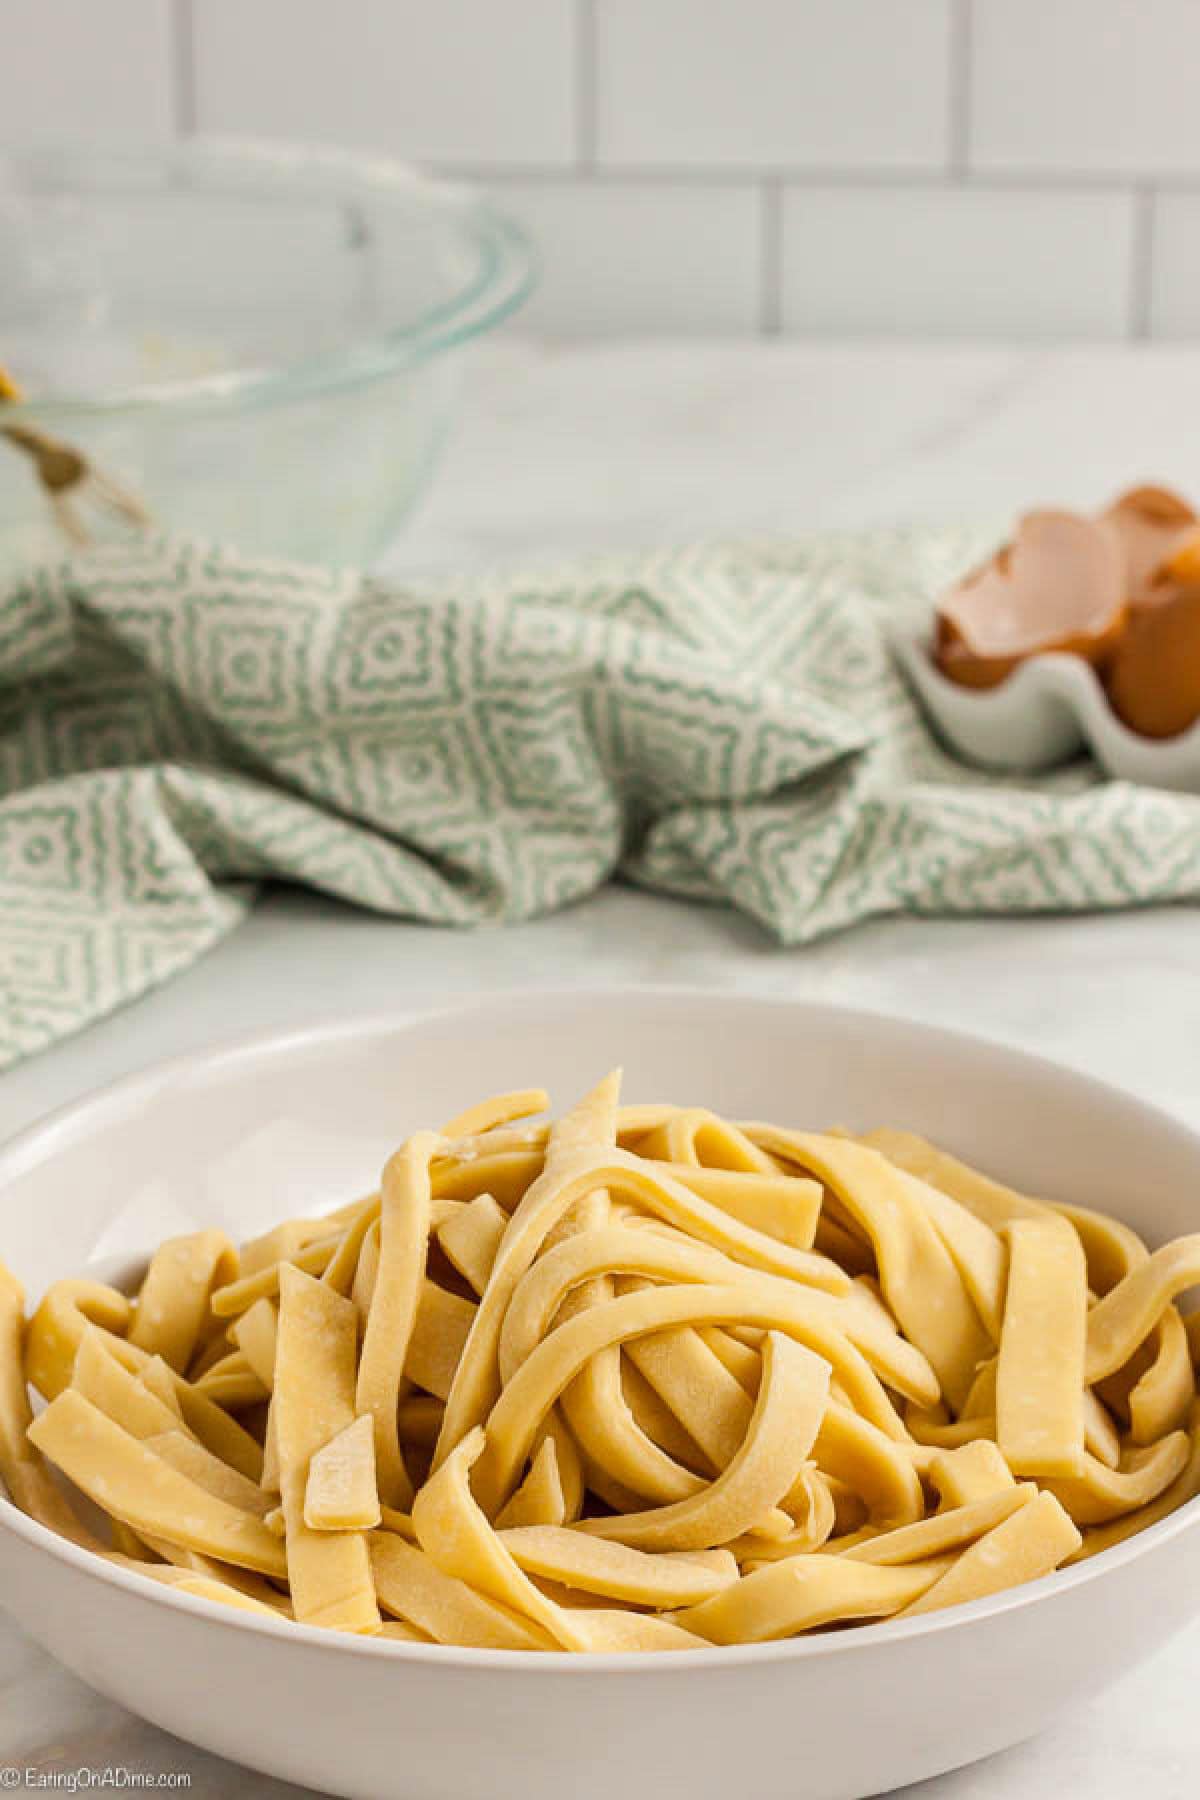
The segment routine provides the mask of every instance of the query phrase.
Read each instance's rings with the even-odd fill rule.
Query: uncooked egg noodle
[[[822,1133],[727,1121],[697,1106],[622,1105],[615,1073],[553,1125],[533,1122],[548,1102],[541,1090],[505,1094],[406,1141],[386,1164],[378,1192],[317,1219],[289,1220],[239,1248],[214,1229],[172,1238],[155,1250],[135,1295],[87,1278],[56,1281],[27,1320],[20,1285],[0,1264],[0,1469],[13,1502],[51,1530],[150,1580],[252,1613],[406,1641],[532,1652],[695,1651],[932,1612],[1038,1578],[1142,1530],[1200,1492],[1199,1327],[1174,1302],[1200,1279],[1200,1234],[1150,1251],[1126,1224],[1089,1210],[1022,1196],[907,1132]]]

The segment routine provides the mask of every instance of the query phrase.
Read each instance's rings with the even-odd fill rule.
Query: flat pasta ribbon
[[[1200,1233],[1151,1251],[1129,1227],[1089,1208],[1026,1196],[903,1130],[852,1135],[729,1121],[702,1105],[623,1105],[616,1072],[550,1125],[538,1087],[502,1093],[400,1143],[373,1189],[310,1218],[285,1220],[240,1246],[202,1227],[161,1244],[129,1293],[86,1278],[55,1281],[27,1319],[21,1286],[0,1264],[0,1475],[11,1498],[42,1524],[159,1586],[261,1616],[395,1640],[522,1652],[690,1653],[944,1609],[981,1598],[1103,1551],[1200,1496],[1200,1311],[1184,1317],[1175,1302],[1200,1280]],[[82,1496],[102,1515],[94,1532],[74,1509]],[[49,1402],[35,1419],[29,1388]]]

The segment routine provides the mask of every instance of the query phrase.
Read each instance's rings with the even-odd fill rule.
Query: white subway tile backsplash
[[[157,138],[194,130],[345,143],[444,167],[495,187],[543,243],[546,277],[523,322],[553,335],[787,331],[922,336],[1200,338],[1200,110],[1193,93],[1200,56],[1200,0],[439,0],[43,0],[0,0],[4,71],[0,143],[28,138]]]
[[[1152,231],[1150,336],[1165,339],[1200,339],[1200,193],[1167,193],[1155,198]]]
[[[1139,173],[1200,170],[1200,114],[1196,102],[1196,70],[1200,63],[1200,9],[1195,0],[972,0],[969,162],[980,169]]]
[[[751,184],[701,184],[507,181],[493,185],[497,198],[522,221],[537,243],[543,270],[537,292],[520,316],[520,327],[562,337],[632,333],[749,333],[758,328],[761,207],[759,196]]]
[[[571,0],[445,0],[432,7],[423,0],[199,0],[194,6],[197,123],[201,130],[259,134],[353,144],[444,164],[563,165],[573,160],[576,140],[575,13]]]
[[[0,31],[3,95],[0,105],[0,137],[10,142],[26,139],[163,137],[174,127],[174,95],[169,0],[17,0],[0,0]]]
[[[596,98],[597,154],[602,163],[625,166],[734,168],[791,167],[942,167],[948,154],[950,0],[703,0],[598,0],[596,14]]]
[[[782,221],[782,322],[784,330],[819,335],[1045,339],[1069,337],[1116,338],[1126,333],[1131,282],[1132,199],[1122,192],[918,187],[894,185],[873,188],[793,187],[784,194]]]

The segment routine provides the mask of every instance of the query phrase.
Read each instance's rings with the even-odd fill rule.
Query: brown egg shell
[[[1188,501],[1167,487],[1144,485],[1127,490],[1116,498],[1100,516],[1118,535],[1126,570],[1125,584],[1127,596],[1136,604],[1152,603],[1156,597],[1155,578],[1162,565],[1182,547],[1200,535],[1200,519]]]
[[[1162,565],[1155,575],[1154,600],[1171,599],[1174,588],[1200,585],[1200,531],[1188,536]]]
[[[1148,738],[1165,739],[1179,736],[1200,719],[1200,582],[1184,586],[1158,585],[1154,604],[1135,609],[1110,665],[1106,684],[1113,711],[1133,731]]]
[[[1124,598],[1124,564],[1119,536],[1106,522],[1046,509],[1022,517],[1013,541],[954,587],[938,607],[933,657],[941,672],[961,686],[979,689],[995,688],[1028,658],[1052,652],[1077,655],[1101,669],[1107,666],[1124,628],[1128,610]]]
[[[953,627],[939,619],[934,658],[942,673],[959,685],[980,690],[996,687],[1031,657],[1054,653],[1075,655],[1090,663],[1103,675],[1110,665],[1123,636],[1129,617],[1129,609],[1122,605],[1104,631],[1081,634],[1045,642],[1034,650],[1003,658],[981,657],[953,635]]]

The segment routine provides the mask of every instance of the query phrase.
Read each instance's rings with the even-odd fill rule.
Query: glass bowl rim
[[[144,411],[235,411],[352,388],[425,361],[486,331],[517,309],[532,291],[538,270],[533,245],[523,229],[474,185],[433,175],[417,165],[384,154],[283,141],[201,134],[176,143],[146,144],[0,140],[0,169],[52,170],[69,178],[72,170],[99,168],[198,177],[210,171],[302,190],[305,177],[317,179],[312,191],[345,199],[413,197],[476,252],[477,266],[462,287],[405,325],[368,334],[336,348],[267,369],[245,368],[178,380],[132,384],[97,396],[63,394],[4,403],[5,422],[58,420]]]

